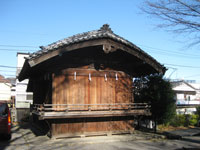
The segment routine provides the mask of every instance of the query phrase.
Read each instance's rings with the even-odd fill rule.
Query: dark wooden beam
[[[53,50],[55,51],[48,52],[48,53],[41,56],[37,58],[30,60],[29,61],[30,66],[33,67],[44,61],[45,61],[56,56],[61,55],[65,52],[69,52],[70,51],[79,49],[87,47],[102,45],[107,44],[107,40],[105,39],[101,39],[97,40],[87,41],[83,42],[74,44],[58,49]]]

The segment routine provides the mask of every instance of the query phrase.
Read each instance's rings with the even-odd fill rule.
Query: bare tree
[[[200,0],[145,0],[145,4],[142,8],[143,11],[151,16],[159,18],[161,21],[158,25],[158,27],[167,29],[170,31],[177,33],[190,33],[195,40],[191,42],[193,43],[191,44],[200,44]]]

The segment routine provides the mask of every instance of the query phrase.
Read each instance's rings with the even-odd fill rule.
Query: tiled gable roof
[[[93,46],[96,44],[98,47],[98,44],[102,46],[102,51],[103,49],[106,54],[108,52],[106,51],[112,52],[112,46],[114,47],[114,51],[116,50],[120,50],[125,52],[131,55],[134,61],[135,60],[141,60],[137,63],[146,67],[143,69],[147,68],[147,69],[143,71],[138,67],[137,74],[138,76],[154,73],[159,73],[164,74],[166,70],[166,68],[158,62],[152,57],[135,45],[129,41],[125,39],[114,33],[111,29],[108,24],[104,24],[99,30],[95,30],[78,34],[75,35],[53,43],[47,46],[40,46],[41,50],[31,54],[27,57],[21,72],[20,73],[18,77],[20,81],[29,77],[29,75],[36,71],[33,69],[42,69],[42,62],[48,62],[51,58],[55,58],[56,56],[60,56],[61,53],[67,52],[74,50],[84,48],[83,51],[87,47]],[[138,65],[136,63],[135,67],[137,68]],[[106,46],[111,46],[107,49],[106,50],[107,47]],[[67,56],[67,53],[66,54],[65,56]]]
[[[155,59],[154,59],[135,45],[127,40],[123,38],[118,35],[114,34],[112,30],[111,29],[108,24],[104,24],[99,30],[97,30],[86,32],[69,37],[62,40],[60,40],[49,45],[45,47],[43,46],[39,47],[42,49],[34,53],[30,54],[30,56],[26,59],[32,59],[37,58],[45,54],[55,50],[61,47],[66,46],[73,44],[90,40],[105,38],[113,39],[114,40],[121,43],[126,45],[132,48],[136,49],[142,53],[143,53],[147,56],[156,61]]]
[[[0,83],[9,83],[11,82],[3,77],[5,76],[0,75]]]
[[[171,82],[172,86],[172,87],[175,91],[177,87],[182,88],[181,90],[184,90],[182,91],[187,90],[183,88],[182,85],[185,84],[188,88],[189,89],[191,90],[189,91],[196,91],[197,89],[191,85],[192,84],[185,82],[187,81],[181,80],[182,81]]]

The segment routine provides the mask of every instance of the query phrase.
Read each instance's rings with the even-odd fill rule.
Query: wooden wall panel
[[[96,71],[91,72],[91,81],[89,81],[88,76],[89,72],[84,73],[81,69],[82,72],[77,72],[76,80],[74,80],[73,72],[67,74],[63,74],[55,75],[53,79],[53,98],[52,103],[57,104],[87,104],[116,103],[128,103],[133,102],[132,89],[132,81],[130,77],[124,77],[119,75],[117,81],[115,77],[107,75],[107,81],[105,81],[104,72],[103,73]],[[77,74],[80,73],[81,75]],[[95,76],[92,75],[95,74]]]
[[[33,92],[33,100],[34,104],[40,104],[47,103],[51,103],[52,95],[51,96],[52,92],[51,79],[46,80],[42,78],[40,79],[30,79],[31,81],[31,89]]]
[[[76,69],[72,70],[67,70],[53,76],[52,89],[52,103],[55,104],[101,104],[128,103],[133,102],[132,91],[132,79],[125,74],[120,72],[113,71],[109,71],[83,70]],[[65,119],[60,122],[56,120],[56,122],[52,123],[52,131],[53,135],[57,135],[65,133],[68,134],[83,134],[89,132],[101,132],[124,131],[128,131],[133,130],[133,120],[129,119],[125,117],[105,117],[101,118],[91,118],[69,119]],[[116,80],[115,73],[118,73],[118,80]],[[76,70],[76,80],[74,80],[74,73]],[[88,78],[91,72],[91,82]],[[105,72],[107,75],[107,81],[105,81]],[[82,108],[87,108],[87,106],[82,106]],[[95,106],[98,107],[103,107],[101,106]]]
[[[113,132],[117,132],[132,131],[134,130],[133,126],[133,122],[132,118],[125,117],[113,117],[115,118],[107,117],[105,117],[100,118],[85,118],[73,119],[61,120],[57,120],[52,123],[52,131],[53,136],[60,135],[60,134],[73,135],[83,134],[94,133],[102,132],[106,133]]]
[[[89,82],[88,86],[90,87],[90,99],[89,103],[92,104],[96,104],[96,96],[97,98],[96,93],[97,93],[96,89],[97,91],[96,86],[96,77],[94,77],[93,76],[92,81],[87,81]]]

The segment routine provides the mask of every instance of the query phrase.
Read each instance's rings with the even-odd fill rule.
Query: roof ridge
[[[66,45],[71,44],[85,40],[93,39],[101,37],[115,38],[113,37],[117,38],[118,41],[124,43],[129,46],[141,49],[129,41],[118,35],[114,33],[110,27],[109,28],[109,24],[103,24],[103,26],[99,29],[86,32],[76,34],[68,37],[61,40],[59,40],[50,44],[46,46],[40,46],[41,50],[39,50],[31,54],[30,55],[28,59],[38,57],[42,54],[47,52],[50,51],[54,50],[62,46]],[[97,34],[99,35],[96,35]]]
[[[54,49],[55,47],[55,49],[61,46],[63,46],[67,44],[71,44],[77,42],[81,41],[79,40],[83,40],[85,39],[80,37],[85,36],[91,36],[93,35],[89,35],[93,33],[93,34],[102,33],[103,35],[103,32],[105,37],[106,33],[110,33],[114,34],[110,27],[109,26],[108,24],[104,24],[100,29],[96,30],[89,31],[81,33],[76,34],[63,39],[57,41],[50,44],[46,46],[40,46],[41,50],[39,50],[31,54],[29,58],[34,57],[38,57],[36,56],[42,54],[40,53],[45,53]],[[77,38],[82,38],[78,40],[77,39]],[[118,35],[115,34],[117,37]],[[74,41],[76,42],[73,42]]]
[[[176,84],[177,83],[181,83],[181,82],[185,84],[191,88],[195,90],[199,90],[197,89],[189,83],[184,80],[181,80],[179,81],[172,82],[172,84],[175,83]],[[173,86],[176,87],[176,85]]]
[[[190,87],[196,90],[198,90],[196,88],[189,83],[183,80],[184,83]]]

